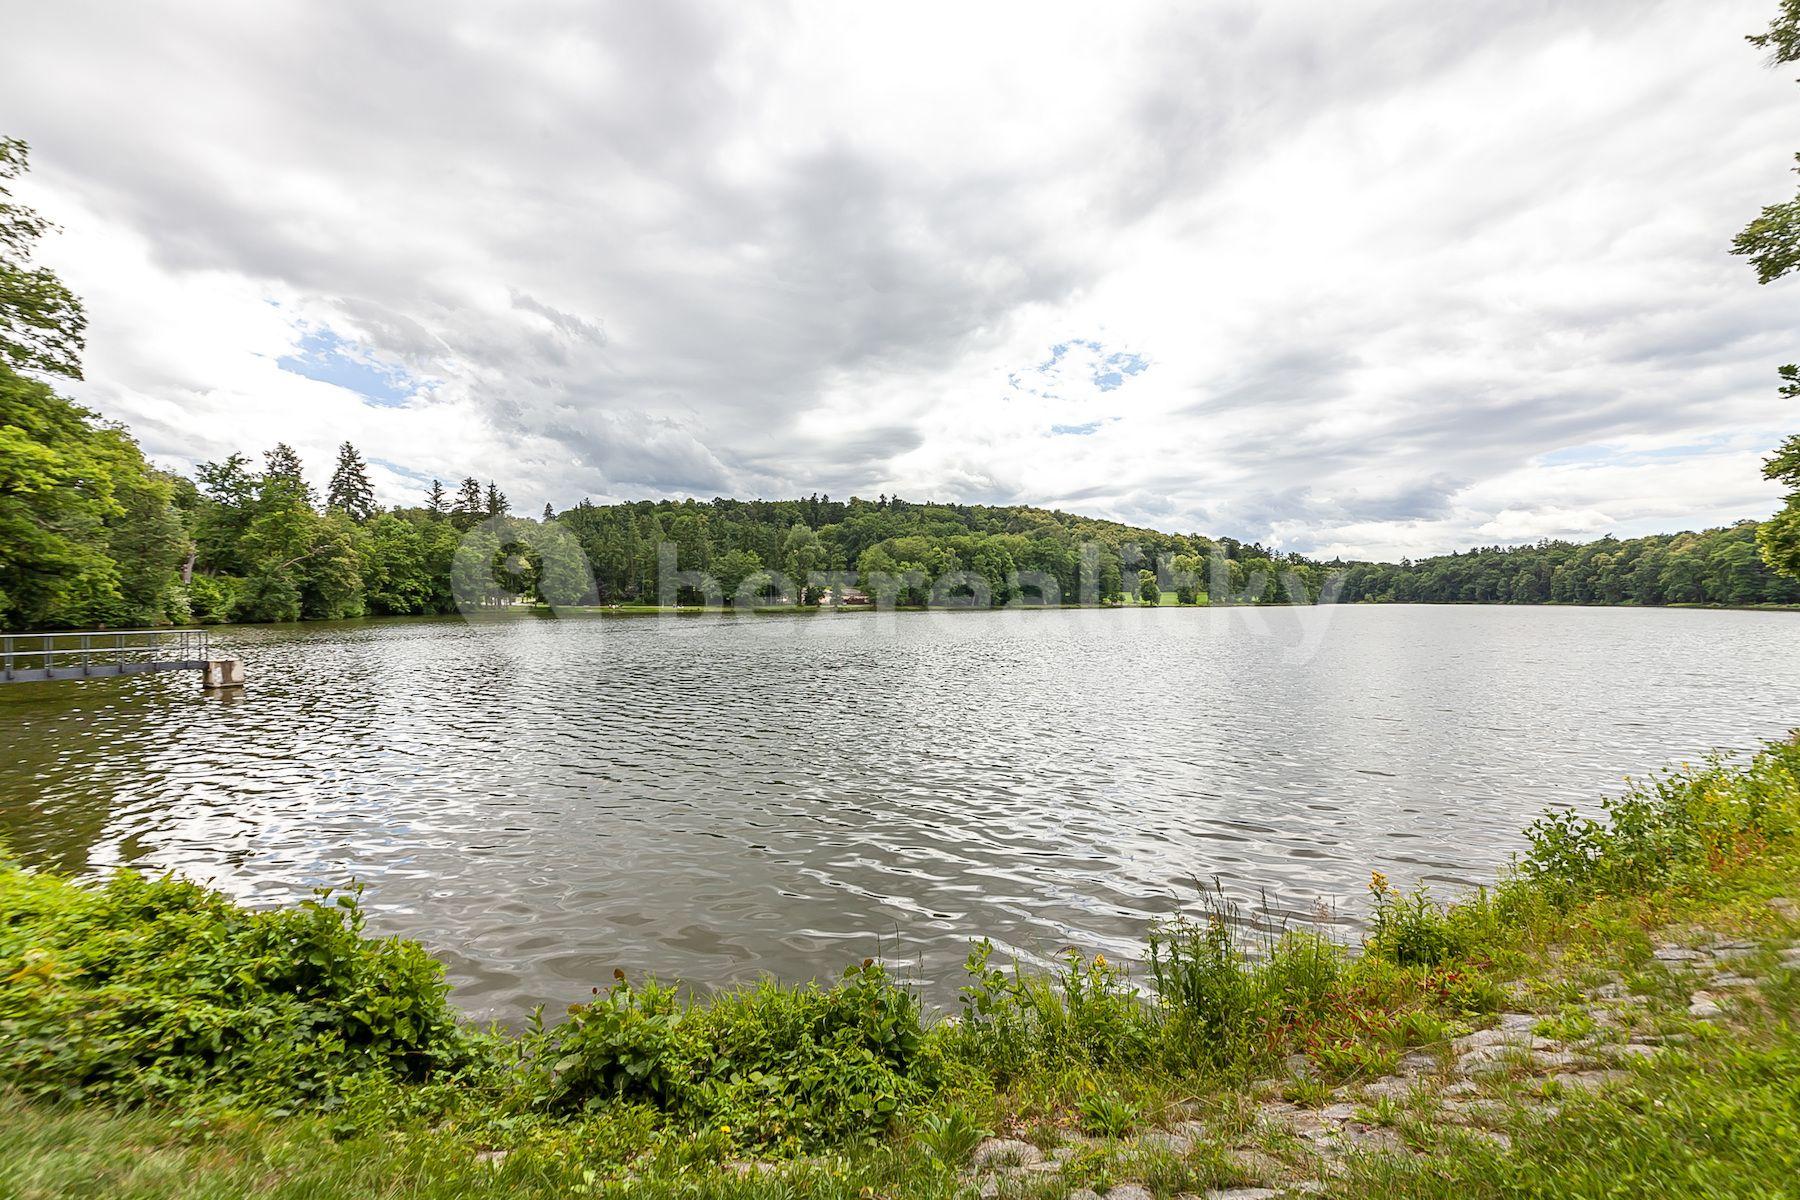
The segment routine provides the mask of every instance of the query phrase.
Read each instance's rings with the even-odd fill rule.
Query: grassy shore
[[[1353,950],[1301,929],[1245,947],[1242,923],[1224,902],[1160,929],[1135,980],[1120,965],[1072,955],[1057,974],[1019,974],[976,945],[956,1019],[935,1019],[876,962],[854,963],[830,985],[764,985],[698,1004],[650,980],[615,979],[565,1016],[516,1036],[458,1023],[435,963],[414,944],[365,938],[354,895],[255,914],[190,884],[122,874],[101,886],[0,866],[0,1194],[11,1196],[642,1196],[1007,1197],[1130,1200],[1179,1196],[1794,1196],[1800,1169],[1800,743],[1779,742],[1748,763],[1683,769],[1611,800],[1601,821],[1551,815],[1532,827],[1527,855],[1494,888],[1447,907],[1370,877],[1371,934]]]

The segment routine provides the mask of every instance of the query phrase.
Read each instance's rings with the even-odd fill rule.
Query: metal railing
[[[174,629],[20,634],[0,634],[0,683],[63,679],[108,677],[162,671],[202,669],[211,655],[208,631],[197,629]]]

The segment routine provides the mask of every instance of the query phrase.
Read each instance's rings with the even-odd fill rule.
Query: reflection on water
[[[192,675],[0,687],[0,832],[26,861],[80,870],[124,863],[181,870],[257,902],[291,898],[316,885],[365,881],[373,928],[421,938],[450,964],[462,1005],[480,1015],[515,1018],[533,1003],[566,1004],[618,966],[706,983],[830,973],[878,947],[947,997],[972,935],[1033,958],[1068,944],[1130,956],[1151,918],[1182,909],[1209,880],[1291,911],[1359,913],[1369,867],[1448,890],[1483,881],[1518,847],[1521,825],[1548,803],[1590,804],[1634,774],[1720,746],[1744,746],[1800,723],[1800,618],[1791,614],[1599,609],[1351,607],[1305,611],[1188,610],[390,622],[231,630],[215,636],[248,660],[252,684],[239,700],[201,694]]]

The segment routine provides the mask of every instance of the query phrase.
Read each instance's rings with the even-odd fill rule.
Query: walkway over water
[[[213,660],[208,631],[197,629],[170,629],[28,634],[0,634],[0,683],[109,677],[164,671],[193,670],[208,672]]]

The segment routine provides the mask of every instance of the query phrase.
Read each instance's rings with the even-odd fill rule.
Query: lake
[[[238,697],[201,694],[193,674],[0,687],[0,834],[30,863],[96,872],[117,864],[181,871],[255,903],[293,899],[316,886],[362,880],[373,929],[419,938],[447,962],[464,1009],[513,1021],[541,1002],[556,1013],[621,967],[711,987],[759,975],[806,979],[880,952],[939,1000],[953,999],[969,938],[988,934],[1005,951],[1037,961],[1066,945],[1131,958],[1152,920],[1187,909],[1213,883],[1297,920],[1356,926],[1370,868],[1448,896],[1488,880],[1521,845],[1521,828],[1546,805],[1593,806],[1631,775],[1778,735],[1800,723],[1800,614],[1583,608],[1324,606],[1310,609],[1080,610],[746,616],[418,619],[217,630],[214,641],[247,659],[251,685]]]

